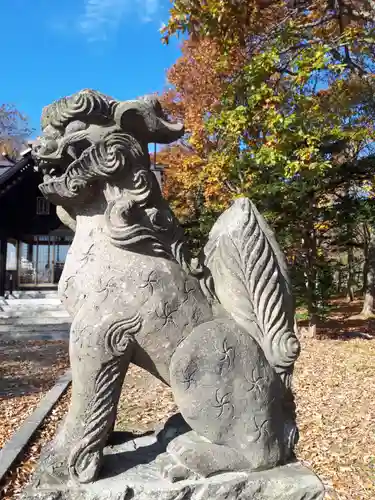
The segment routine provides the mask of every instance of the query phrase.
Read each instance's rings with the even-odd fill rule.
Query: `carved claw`
[[[71,479],[76,483],[86,484],[95,481],[99,473],[100,468],[102,459],[102,454],[97,451],[96,452],[90,453],[85,456],[84,457],[81,464],[76,464],[71,458],[70,461],[73,462],[69,464],[69,474]]]
[[[198,474],[189,469],[181,463],[177,461],[175,457],[171,455],[167,455],[165,456],[160,456],[157,460],[158,465],[162,477],[173,483],[180,481],[189,479],[193,480],[197,480],[201,477]]]
[[[53,472],[50,472],[50,471],[46,469],[41,471],[38,477],[36,486],[38,486],[41,484],[51,486],[49,487],[60,486],[66,484],[67,479],[69,475],[57,475]]]

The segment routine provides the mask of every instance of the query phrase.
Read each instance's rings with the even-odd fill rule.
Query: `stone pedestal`
[[[173,483],[161,477],[159,464],[167,445],[176,434],[176,428],[164,428],[158,432],[137,437],[127,433],[114,433],[112,440],[113,444],[105,447],[105,460],[100,479],[92,484],[76,485],[70,482],[66,485],[54,486],[39,484],[37,472],[32,483],[24,492],[21,500],[190,500],[319,500],[324,498],[324,488],[321,482],[313,472],[298,462],[260,472],[239,472],[218,474],[212,477],[198,480],[186,480]]]

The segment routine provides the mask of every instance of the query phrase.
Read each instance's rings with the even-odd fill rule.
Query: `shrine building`
[[[56,289],[74,233],[61,222],[56,214],[56,207],[43,197],[38,187],[41,181],[40,175],[35,172],[27,152],[19,161],[13,162],[6,158],[0,156],[0,298],[7,292],[18,290],[41,290]],[[163,166],[153,164],[152,168],[161,186]]]

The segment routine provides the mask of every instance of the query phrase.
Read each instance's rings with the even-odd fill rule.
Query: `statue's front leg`
[[[115,422],[118,402],[123,381],[130,362],[134,346],[133,337],[126,332],[124,320],[100,319],[96,322],[92,312],[88,310],[81,312],[72,325],[70,339],[70,358],[72,373],[72,397],[69,411],[63,425],[48,450],[45,461],[48,475],[66,481],[69,477],[81,483],[94,481],[98,475],[102,461],[103,451]]]

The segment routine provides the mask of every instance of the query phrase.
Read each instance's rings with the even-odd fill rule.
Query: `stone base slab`
[[[324,496],[324,488],[318,477],[309,469],[297,462],[262,472],[244,472],[224,473],[200,480],[186,480],[173,483],[161,477],[157,459],[165,451],[166,439],[160,439],[160,433],[135,437],[126,433],[115,433],[116,444],[106,447],[104,466],[100,479],[94,483],[86,485],[76,485],[70,482],[66,485],[50,486],[40,483],[37,472],[31,485],[22,493],[21,500],[192,500],[321,500]]]

